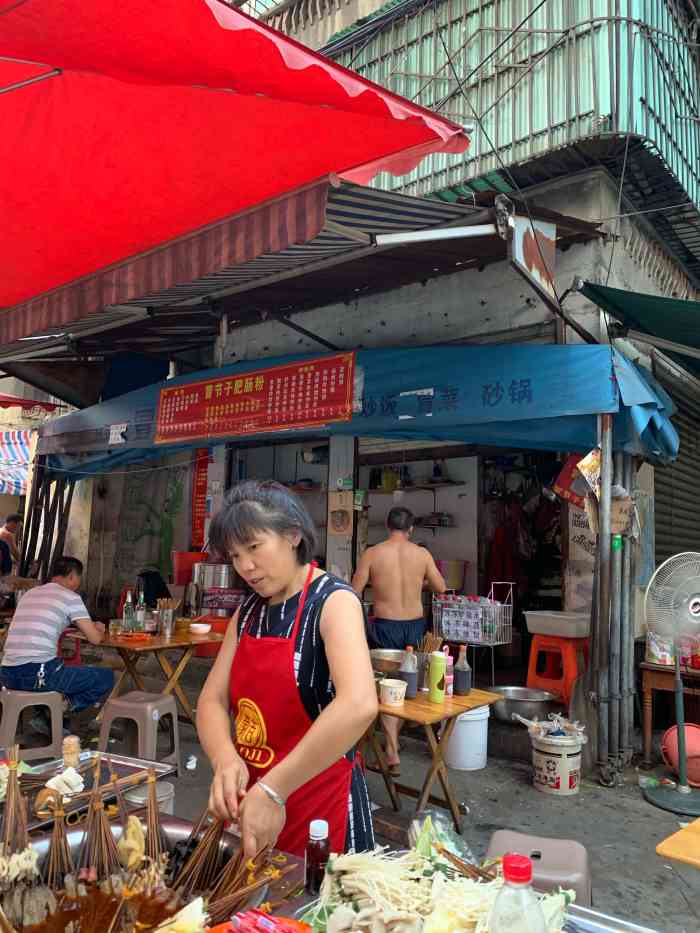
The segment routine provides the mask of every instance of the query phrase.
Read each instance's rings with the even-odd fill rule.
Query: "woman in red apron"
[[[377,714],[377,700],[360,602],[348,584],[317,569],[312,559],[315,546],[315,526],[298,498],[277,483],[249,481],[234,488],[210,527],[210,550],[228,557],[252,591],[228,627],[226,637],[197,704],[198,735],[214,769],[209,808],[219,817],[240,822],[245,852],[252,855],[264,846],[276,844],[280,849],[302,856],[307,843],[309,824],[314,818],[328,820],[332,851],[372,849],[374,843],[369,802],[363,774],[353,748]]]

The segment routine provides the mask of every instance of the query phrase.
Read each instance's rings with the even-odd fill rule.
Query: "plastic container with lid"
[[[494,903],[489,920],[489,933],[547,933],[547,927],[539,900],[532,887],[533,868],[531,860],[527,856],[510,853],[503,857],[503,866],[504,884]]]

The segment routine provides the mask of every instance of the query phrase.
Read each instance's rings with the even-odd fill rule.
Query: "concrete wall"
[[[91,611],[112,612],[124,584],[134,584],[138,571],[150,566],[158,568],[167,582],[171,569],[170,551],[188,549],[190,532],[191,468],[186,454],[179,454],[172,458],[140,464],[122,472],[104,475],[94,480],[90,534],[88,571],[86,585]]]
[[[456,458],[445,461],[449,480],[463,484],[454,489],[426,490],[406,490],[399,503],[395,502],[392,495],[369,491],[369,502],[370,506],[368,542],[370,546],[386,538],[386,516],[395,503],[407,507],[418,517],[433,512],[435,495],[436,511],[447,512],[453,516],[457,527],[432,529],[416,528],[413,538],[414,543],[424,543],[435,559],[464,560],[470,563],[465,576],[465,592],[474,593],[478,591],[478,458]],[[431,460],[407,464],[414,483],[429,480],[432,466]],[[369,482],[369,468],[363,467],[360,471],[360,486],[367,489]]]
[[[361,296],[349,296],[347,300],[289,316],[294,320],[343,349],[425,345],[429,343],[484,339],[515,341],[534,337],[539,329],[554,323],[554,316],[520,276],[505,261],[487,266],[483,271],[469,270],[384,292]],[[537,205],[587,220],[597,221],[617,214],[617,191],[607,174],[599,170],[532,190]],[[283,354],[326,351],[317,343],[274,321],[232,331],[226,346],[225,362],[252,360]],[[609,285],[663,295],[664,290],[652,270],[657,267],[634,258],[625,245],[632,236],[648,237],[650,256],[658,248],[644,224],[627,220],[620,222]],[[577,277],[605,283],[613,242],[612,238],[572,245],[565,251],[558,250],[555,278],[558,294],[563,294]],[[605,323],[599,309],[577,292],[566,297],[565,309],[595,337],[606,339]],[[568,330],[567,342],[576,343],[580,339]],[[602,225],[613,231],[613,221]]]

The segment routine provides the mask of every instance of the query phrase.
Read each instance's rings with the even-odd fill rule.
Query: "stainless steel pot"
[[[193,572],[193,582],[198,586],[200,594],[206,590],[214,588],[230,588],[234,586],[235,577],[233,565],[224,563],[215,563],[201,562],[194,565]]]
[[[546,691],[517,686],[499,686],[490,688],[491,692],[501,694],[503,698],[493,705],[494,717],[502,721],[512,723],[512,713],[516,713],[527,719],[537,718],[543,720],[548,718],[549,713],[555,712],[559,713],[563,711],[563,704],[556,694]]]

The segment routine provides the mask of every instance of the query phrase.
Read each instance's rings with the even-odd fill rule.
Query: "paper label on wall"
[[[126,443],[126,434],[128,426],[128,423],[120,423],[116,424],[111,424],[109,434],[109,446],[124,444]]]
[[[593,565],[596,557],[597,543],[596,536],[591,529],[586,512],[570,504],[568,510],[569,561]]]
[[[352,536],[353,530],[353,519],[354,495],[353,491],[329,491],[328,498],[328,531],[329,535],[344,537]]]

